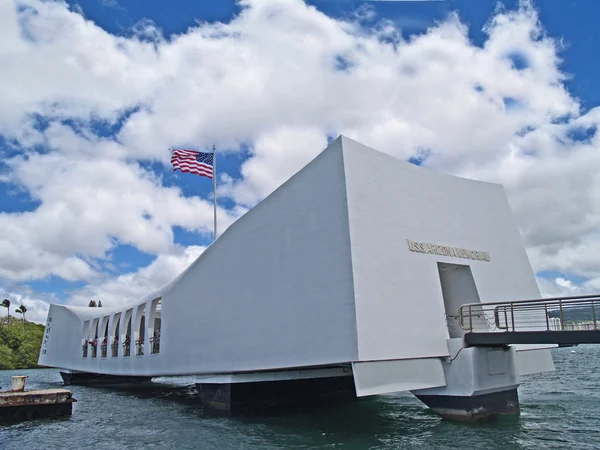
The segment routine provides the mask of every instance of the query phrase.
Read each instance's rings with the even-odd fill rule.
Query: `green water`
[[[347,449],[519,449],[573,448],[582,449],[600,449],[600,346],[589,346],[553,350],[557,372],[525,377],[519,390],[522,412],[520,416],[504,418],[492,424],[480,425],[455,424],[442,420],[408,393],[362,399],[352,403],[306,411],[230,418],[217,418],[204,414],[195,394],[194,378],[156,379],[151,387],[125,391],[75,386],[70,387],[78,401],[70,418],[48,419],[0,427],[0,449],[7,450],[92,448],[97,449],[274,449],[282,448]],[[5,390],[13,374],[28,374],[28,389],[60,387],[62,383],[56,370],[0,371],[0,384]]]

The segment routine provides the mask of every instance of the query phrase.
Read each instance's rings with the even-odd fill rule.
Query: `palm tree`
[[[23,318],[23,330],[25,333],[25,313],[27,312],[27,308],[23,305],[20,306],[20,307],[16,309],[16,312],[22,314]]]
[[[10,300],[6,299],[4,299],[0,305],[1,306],[7,308],[8,325],[10,325],[10,309],[9,309],[11,304]]]

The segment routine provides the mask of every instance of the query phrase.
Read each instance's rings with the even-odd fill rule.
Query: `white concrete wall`
[[[482,302],[540,297],[538,287],[502,186],[464,179],[439,173],[404,162],[342,137],[346,175],[356,302],[359,360],[399,359],[448,355],[446,340],[448,333],[444,315],[444,307],[437,262],[469,264]],[[406,239],[442,245],[489,252],[492,261],[487,262],[409,251]]]
[[[414,395],[421,395],[473,396],[503,391],[517,388],[520,382],[517,366],[517,352],[511,346],[506,349],[498,348],[479,348],[471,347],[454,353],[456,359],[451,362],[443,362],[443,368],[447,386],[420,390],[410,390]]]
[[[163,298],[163,335],[166,339],[160,350],[171,357],[169,363],[195,371],[236,371],[329,364],[355,360],[357,356],[356,326],[342,155],[339,144],[335,144],[227,230],[193,265]]]
[[[83,329],[83,320],[69,308],[59,305],[51,305],[46,323],[46,327],[44,337],[40,351],[39,364],[60,367],[71,368],[75,360],[75,355],[81,356],[81,340]]]
[[[355,362],[352,366],[356,392],[358,397],[396,392],[445,386],[446,382],[442,360],[438,358],[422,358],[418,359]]]
[[[518,372],[520,376],[554,371],[555,369],[550,349],[534,349],[532,350],[523,350],[517,352],[517,364]]]
[[[339,141],[234,224],[181,275],[171,284],[136,303],[116,308],[72,308],[77,313],[69,318],[65,307],[53,307],[49,316],[61,323],[64,330],[48,352],[40,357],[40,364],[77,370],[113,374],[161,375],[248,371],[262,369],[333,364],[357,360],[357,340],[345,185],[341,150]],[[100,358],[100,344],[97,358],[83,358],[81,350],[81,329],[86,318],[100,317],[111,314],[108,330],[112,329],[116,312],[121,312],[122,324],[118,357],[112,357],[109,346],[107,358]],[[134,356],[141,303],[146,305],[146,328],[153,326],[149,318],[153,299],[162,297],[162,321],[160,354],[150,355],[150,329],[145,334],[145,356]],[[132,324],[131,357],[124,357],[122,345],[126,326],[125,311],[133,309]],[[104,332],[99,329],[99,341]]]

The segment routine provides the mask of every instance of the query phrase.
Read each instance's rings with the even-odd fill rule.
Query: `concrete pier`
[[[77,401],[72,398],[72,392],[64,389],[49,389],[47,390],[40,390],[12,392],[0,392],[0,423],[6,423],[30,420],[41,418],[69,415],[72,413],[72,404]]]

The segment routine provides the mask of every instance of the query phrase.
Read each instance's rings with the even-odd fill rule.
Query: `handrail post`
[[[545,304],[545,316],[546,320],[547,330],[548,331],[550,330],[549,325],[549,320],[548,313],[547,304]]]
[[[515,329],[514,312],[514,306],[512,302],[511,303],[510,305],[511,309],[511,314],[512,330],[514,333]]]
[[[564,330],[564,318],[562,305],[562,301],[563,300],[559,299],[559,306],[561,325],[561,330]]]
[[[593,318],[594,330],[597,330],[597,324],[596,315],[595,311],[594,300],[592,300],[592,308]]]
[[[469,309],[469,329],[472,333],[473,330],[472,323],[472,307],[469,303],[468,311]]]
[[[505,305],[504,307],[504,312],[505,324],[505,328],[507,332],[509,330],[508,323],[507,309]]]

